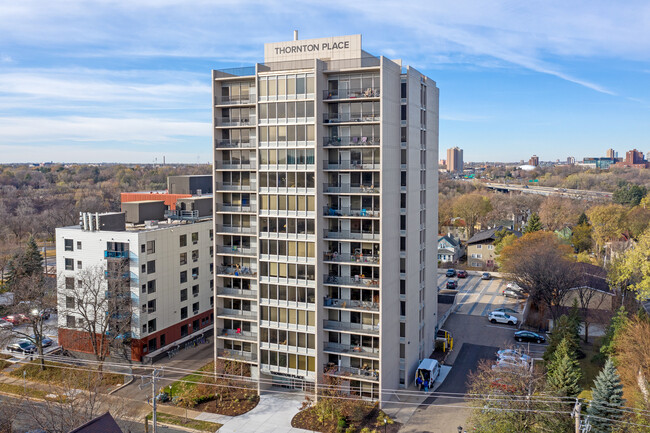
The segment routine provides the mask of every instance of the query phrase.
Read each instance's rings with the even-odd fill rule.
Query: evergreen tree
[[[577,225],[589,225],[589,222],[585,212],[582,212],[579,217],[578,220]]]
[[[530,217],[528,219],[526,227],[524,229],[524,234],[542,230],[542,225],[538,214],[536,213],[532,213]]]
[[[600,351],[601,354],[608,357],[613,355],[615,338],[622,328],[626,326],[629,321],[628,314],[624,306],[621,306],[617,312],[612,318],[609,326],[602,340]]]
[[[562,315],[554,324],[553,330],[549,339],[549,344],[543,356],[544,360],[548,363],[552,362],[554,358],[554,353],[562,341],[566,339],[569,353],[573,354],[574,356],[579,347],[579,323],[576,327],[576,321],[566,315]]]
[[[609,433],[615,430],[616,425],[609,420],[617,420],[622,417],[622,413],[619,409],[624,405],[622,385],[620,377],[610,357],[604,367],[596,378],[592,390],[592,400],[586,412],[591,416],[590,421],[592,428],[592,433]]]
[[[582,374],[578,363],[575,358],[575,352],[570,352],[570,346],[569,339],[565,338],[558,346],[554,354],[554,359],[549,365],[547,373],[547,380],[549,385],[558,395],[571,397],[575,397],[580,393],[581,389],[579,384]]]
[[[33,236],[30,236],[23,254],[22,263],[23,273],[27,276],[37,275],[43,273],[43,258],[38,248],[38,246]]]

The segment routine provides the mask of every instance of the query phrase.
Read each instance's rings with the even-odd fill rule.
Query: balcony
[[[378,233],[350,232],[352,231],[331,231],[327,229],[324,229],[323,234],[324,238],[329,239],[352,239],[357,240],[376,241],[380,241],[380,234]]]
[[[255,138],[249,138],[249,141],[233,140],[218,140],[215,145],[215,149],[222,149],[243,148],[256,148],[256,142]]]
[[[379,114],[371,113],[323,113],[323,122],[327,124],[338,123],[348,123],[373,122],[375,123],[380,122],[381,118]]]
[[[258,316],[257,312],[253,311],[243,310],[224,308],[217,308],[217,315],[220,317],[234,318],[237,319],[252,320],[256,321]]]
[[[114,258],[117,259],[128,259],[129,257],[129,251],[119,251],[105,250],[104,253],[104,257],[108,259]]]
[[[217,205],[217,211],[225,212],[246,213],[253,213],[257,211],[257,207],[255,203],[240,205],[234,205],[231,203],[221,203]]]
[[[222,275],[237,276],[255,278],[257,274],[256,270],[252,270],[246,267],[242,267],[238,268],[234,266],[218,266],[217,273]]]
[[[233,184],[225,184],[217,181],[216,186],[216,191],[241,191],[254,192],[257,190],[257,186],[255,182],[251,182],[251,183],[247,185]]]
[[[226,233],[249,234],[253,234],[253,235],[257,234],[257,229],[255,226],[245,227],[239,226],[235,226],[217,225],[217,233]]]
[[[377,302],[357,300],[344,299],[324,297],[324,306],[332,308],[353,309],[357,309],[373,311],[379,311],[379,305]]]
[[[224,338],[233,339],[256,342],[258,336],[257,332],[244,331],[232,329],[222,328],[218,330],[217,338]]]
[[[354,88],[348,89],[326,90],[323,91],[323,100],[359,99],[380,98],[380,91],[379,87],[368,87],[366,88]]]
[[[356,263],[373,264],[379,264],[380,260],[379,256],[373,256],[358,254],[344,254],[325,252],[323,256],[323,260],[327,262],[331,262],[352,264]]]
[[[217,170],[256,170],[256,159],[253,158],[249,160],[235,161],[218,161],[214,162],[214,168]]]
[[[248,248],[236,246],[220,246],[216,248],[218,254],[224,254],[242,256],[257,256],[257,248],[253,247],[248,247]]]
[[[349,146],[353,147],[362,146],[380,146],[380,137],[353,136],[344,136],[340,137],[323,137],[323,147],[336,147]]]
[[[323,161],[323,169],[326,170],[380,170],[381,166],[379,162],[346,161],[335,162]]]
[[[338,331],[350,331],[361,334],[377,336],[379,335],[379,325],[373,325],[357,323],[335,321],[327,320],[323,320],[323,327],[325,330]]]
[[[378,218],[380,215],[380,211],[378,210],[357,209],[343,208],[335,209],[327,206],[323,208],[324,216],[335,217],[371,217]]]
[[[252,115],[248,117],[239,118],[221,117],[215,118],[215,123],[216,127],[223,127],[242,126],[246,126],[251,127],[255,126],[256,120],[256,116]]]
[[[323,186],[323,192],[326,194],[380,194],[380,187],[378,186],[355,184],[349,184],[344,183],[336,185],[324,183]]]
[[[352,378],[356,379],[374,381],[379,381],[379,372],[376,370],[372,370],[367,368],[344,367],[335,365],[327,364],[324,368],[324,374],[332,376]]]
[[[323,282],[325,285],[342,286],[367,287],[379,287],[379,278],[367,278],[360,276],[348,277],[350,276],[341,276],[323,275]]]
[[[217,355],[219,358],[235,360],[239,361],[252,362],[257,362],[257,353],[246,352],[242,351],[227,349],[217,349]]]
[[[217,296],[224,296],[237,297],[247,299],[257,299],[257,290],[249,290],[230,288],[226,287],[222,287],[217,289]]]
[[[248,94],[250,95],[227,96],[223,96],[216,98],[215,105],[246,105],[255,104],[257,99],[256,94]]]
[[[105,270],[104,273],[105,278],[115,280],[120,279],[125,281],[130,280],[130,273],[129,271],[123,272],[115,271],[111,271]]]
[[[379,358],[379,349],[370,347],[362,346],[356,346],[327,342],[324,347],[324,351],[333,353],[344,354],[377,359]]]

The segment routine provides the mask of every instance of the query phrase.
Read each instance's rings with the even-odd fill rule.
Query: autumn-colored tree
[[[621,257],[613,263],[609,276],[613,284],[621,288],[629,290],[634,292],[638,299],[645,299],[650,297],[650,266],[647,265],[650,263],[650,229],[644,232],[639,238],[637,244],[632,248],[625,251]]]
[[[614,340],[614,355],[620,376],[623,382],[626,395],[630,401],[635,401],[650,410],[650,321],[633,318],[619,331]]]
[[[467,225],[468,233],[470,239],[474,234],[475,226],[481,218],[486,216],[492,208],[490,199],[477,193],[467,194],[460,197],[454,202],[453,209],[454,215],[463,219]]]
[[[573,228],[571,239],[572,244],[576,251],[580,253],[581,252],[590,251],[592,247],[593,243],[592,234],[592,230],[591,225],[586,223],[582,224],[579,224]]]
[[[630,233],[632,237],[636,239],[647,229],[650,224],[650,208],[645,208],[641,206],[636,206],[629,210],[626,216],[627,225]]]
[[[573,252],[571,247],[563,243],[551,232],[537,231],[523,236],[502,250],[500,257],[502,269],[506,272],[511,280],[516,281],[521,288],[530,295],[532,302],[546,306],[550,311],[554,320],[559,316],[559,308],[569,289],[577,286],[578,281],[574,263],[571,259]]]
[[[555,231],[567,226],[571,226],[575,225],[580,214],[583,209],[580,201],[573,199],[556,196],[550,196],[540,205],[539,216],[542,223],[548,230]]]
[[[603,205],[595,206],[587,211],[587,215],[591,223],[593,231],[593,238],[596,244],[598,256],[600,256],[602,249],[608,241],[618,238],[625,230],[625,218],[627,211],[625,207],[617,204],[611,204],[609,205]]]

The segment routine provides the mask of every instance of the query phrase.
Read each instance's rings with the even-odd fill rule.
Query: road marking
[[[478,295],[477,299],[474,302],[474,304],[469,311],[468,314],[472,314],[475,308],[479,305],[479,301],[480,301],[484,294],[491,286],[494,280],[490,280],[481,291]]]
[[[481,314],[482,315],[486,315],[488,311],[489,308],[490,310],[492,306],[495,299],[499,294],[501,291],[502,286],[503,286],[504,281],[503,279],[497,287],[497,290],[490,300],[490,301],[483,310]]]
[[[484,325],[486,327],[495,328],[513,330],[511,331],[516,331],[517,329],[513,326],[502,326],[490,324]]]
[[[458,302],[456,310],[457,312],[461,307],[461,306],[465,305],[465,302],[471,295],[481,282],[480,278],[478,281],[471,290],[471,291],[468,290],[463,297],[460,302]]]

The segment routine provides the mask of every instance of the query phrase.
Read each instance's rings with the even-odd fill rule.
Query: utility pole
[[[580,401],[577,399],[573,410],[573,414],[575,419],[575,433],[581,433],[581,424],[580,419],[581,409],[581,405]]]
[[[156,382],[163,377],[164,370],[161,368],[160,370],[158,369],[153,370],[151,374],[146,376],[142,376],[141,379],[142,383],[139,385],[139,389],[143,389],[151,383],[152,397],[152,409],[153,407],[152,417],[153,433],[157,433],[157,410],[156,387]]]

